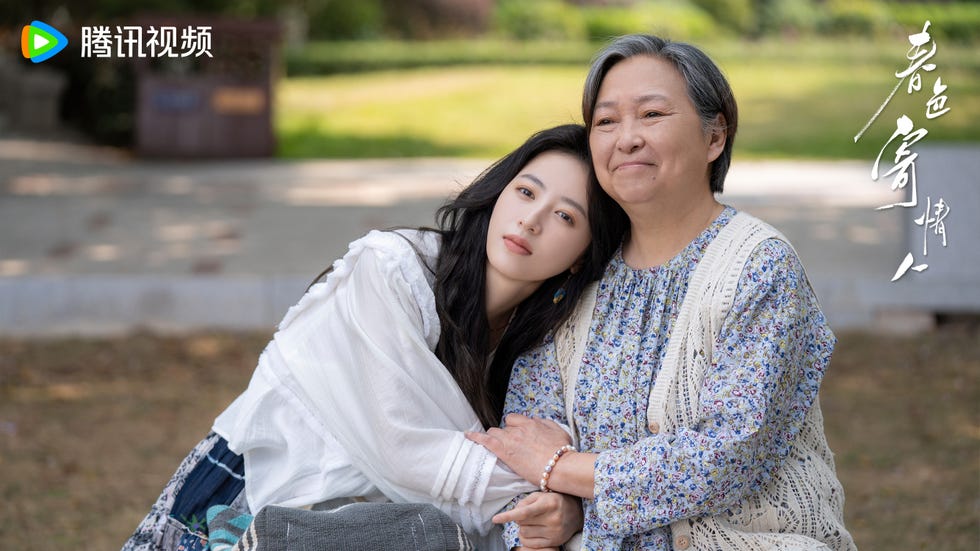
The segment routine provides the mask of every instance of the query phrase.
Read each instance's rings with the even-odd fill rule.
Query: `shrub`
[[[382,0],[385,16],[386,36],[415,40],[471,36],[484,33],[488,29],[493,9],[493,0]]]
[[[691,0],[694,4],[711,16],[717,24],[743,34],[754,31],[757,25],[755,12],[752,0]]]
[[[604,41],[616,36],[638,32],[649,32],[645,24],[639,20],[630,8],[588,8],[583,11],[585,18],[588,38],[593,41]]]
[[[767,32],[808,34],[825,25],[826,12],[820,9],[813,0],[782,0],[780,1],[767,2],[760,16],[760,29]]]
[[[522,42],[485,40],[459,40],[455,41],[356,41],[352,42],[322,41],[310,43],[305,48],[286,52],[286,73],[291,76],[306,75],[321,75],[422,67],[499,64],[508,65],[547,64],[568,64],[585,66],[594,52],[593,46],[583,41]]]
[[[708,14],[696,6],[685,1],[652,0],[637,3],[630,7],[588,8],[584,9],[589,38],[594,41],[602,41],[625,34],[638,33],[651,33],[673,39],[686,40],[706,38],[718,32],[718,27]]]
[[[960,2],[938,4],[934,3],[892,3],[888,5],[889,11],[896,22],[909,34],[920,31],[926,20],[931,22],[929,32],[935,38],[940,38],[962,43],[971,43],[980,41],[980,4]]]
[[[382,31],[384,20],[384,11],[379,0],[333,0],[329,2],[315,2],[308,8],[309,34],[311,38],[318,39],[341,40],[378,37]]]
[[[494,15],[495,26],[498,32],[505,36],[520,40],[547,40],[551,39],[580,40],[586,38],[586,24],[580,11],[558,0],[501,0],[497,5]]]
[[[826,5],[826,17],[819,26],[819,30],[829,34],[840,35],[872,36],[881,33],[887,29],[892,17],[884,4],[871,0],[830,0]]]

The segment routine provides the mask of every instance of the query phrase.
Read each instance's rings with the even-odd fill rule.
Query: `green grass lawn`
[[[280,156],[288,158],[349,158],[435,156],[497,157],[513,148],[535,130],[562,123],[580,121],[580,94],[587,66],[583,65],[489,65],[397,70],[334,76],[284,78],[277,89],[276,127],[280,142]],[[832,158],[874,159],[895,129],[895,120],[904,113],[930,132],[923,141],[980,141],[980,64],[971,48],[941,45],[933,61],[936,70],[923,73],[922,90],[910,96],[903,85],[879,118],[856,145],[852,140],[896,85],[895,72],[906,68],[906,41],[902,37],[872,44],[848,43],[722,43],[704,46],[730,78],[741,108],[736,154],[743,157]],[[950,111],[940,118],[927,121],[924,111],[937,75],[943,77]]]
[[[442,69],[416,69],[314,78],[287,79],[280,87],[278,127],[283,155],[287,157],[354,157],[447,156],[494,157],[509,150],[537,128],[580,120],[576,103],[581,77],[579,68],[551,67],[507,67],[485,66]]]

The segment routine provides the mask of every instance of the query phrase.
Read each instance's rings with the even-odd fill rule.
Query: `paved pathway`
[[[271,330],[288,307],[298,299],[309,279],[346,250],[346,243],[374,227],[432,224],[434,211],[444,197],[472,179],[486,165],[486,161],[434,159],[359,161],[316,161],[152,162],[133,160],[111,149],[5,138],[0,140],[0,335],[112,334],[142,327],[171,332],[206,328]],[[731,171],[723,201],[762,217],[782,230],[797,248],[835,329],[869,327],[881,318],[880,313],[902,302],[897,286],[888,282],[905,252],[902,212],[875,212],[874,206],[895,200],[887,185],[869,180],[870,162],[772,162],[738,161]]]

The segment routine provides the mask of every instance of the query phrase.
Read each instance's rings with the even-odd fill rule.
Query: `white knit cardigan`
[[[843,522],[844,493],[836,475],[832,453],[825,439],[819,402],[815,400],[788,455],[771,480],[758,491],[744,498],[724,514],[680,520],[670,524],[675,549],[706,551],[810,550],[814,549],[857,550]],[[789,242],[771,226],[745,213],[737,213],[709,245],[690,279],[687,292],[672,330],[664,360],[650,395],[647,418],[651,432],[671,434],[681,427],[692,428],[699,424],[698,401],[706,371],[712,362],[713,347],[726,316],[731,309],[739,279],[749,255],[763,240],[774,238]],[[572,317],[555,335],[556,354],[562,369],[567,422],[573,424],[574,386],[587,340],[595,304],[596,288],[594,284],[585,294]]]

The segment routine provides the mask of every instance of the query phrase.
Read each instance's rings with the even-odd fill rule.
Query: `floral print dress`
[[[595,499],[583,501],[585,549],[606,550],[634,549],[673,550],[669,524],[678,520],[722,513],[768,480],[786,456],[816,395],[835,342],[795,252],[789,244],[779,239],[766,239],[752,252],[741,275],[732,308],[723,322],[699,399],[700,424],[671,434],[655,434],[649,429],[646,415],[649,396],[660,370],[671,330],[687,291],[689,279],[709,244],[737,212],[727,206],[714,222],[674,258],[660,266],[637,270],[625,264],[620,250],[610,262],[600,283],[590,332],[575,386],[574,419],[581,451],[600,453],[595,468]],[[553,340],[549,339],[517,360],[504,412],[551,418],[565,423],[564,392]],[[511,523],[504,532],[507,546],[518,546],[517,527]]]

